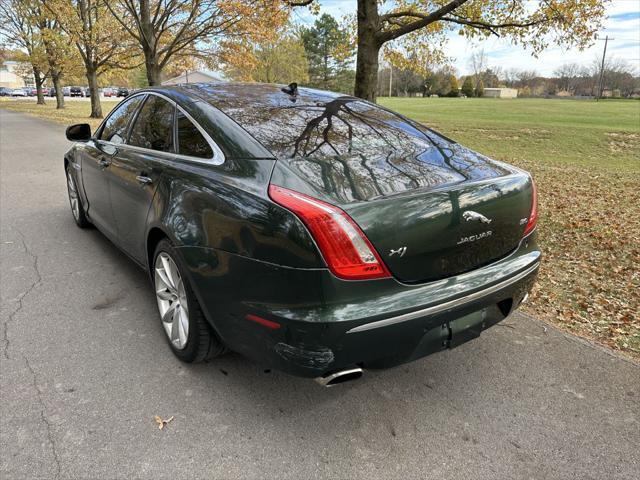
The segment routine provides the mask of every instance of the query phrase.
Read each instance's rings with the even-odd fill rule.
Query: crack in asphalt
[[[9,351],[10,341],[8,331],[9,326],[14,320],[16,316],[22,309],[24,305],[24,298],[28,295],[42,282],[42,277],[38,265],[38,256],[33,253],[29,248],[26,243],[24,234],[18,229],[14,227],[15,231],[19,234],[24,252],[33,259],[32,267],[36,275],[35,281],[21,294],[17,297],[17,308],[10,314],[5,322],[3,322],[3,338],[4,342],[3,355],[6,360],[10,360]]]
[[[41,419],[45,426],[47,433],[48,442],[49,442],[56,467],[56,474],[55,478],[60,478],[61,472],[61,465],[56,446],[52,425],[48,419],[45,412],[46,408],[44,401],[42,397],[42,393],[37,383],[37,375],[28,360],[26,356],[22,355],[24,361],[32,377],[32,384],[36,392],[36,397],[40,406],[40,413]]]
[[[36,277],[29,287],[17,297],[17,306],[3,324],[3,336],[4,342],[3,355],[6,360],[10,359],[9,353],[10,341],[8,334],[9,325],[13,322],[16,316],[23,308],[25,299],[42,281],[42,277],[39,268],[37,255],[33,253],[26,243],[24,234],[18,229],[13,227],[20,237],[24,253],[32,258],[32,267],[35,273]],[[40,406],[40,417],[45,426],[48,440],[56,466],[56,478],[60,478],[61,470],[61,466],[56,447],[52,428],[53,428],[46,415],[46,407],[42,397],[42,393],[37,383],[37,375],[28,360],[26,356],[22,355],[24,361],[31,375],[33,388],[35,389],[37,401]]]

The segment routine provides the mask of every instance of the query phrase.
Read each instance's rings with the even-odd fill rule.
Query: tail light
[[[532,203],[531,210],[527,225],[526,225],[523,236],[525,236],[532,232],[535,228],[537,223],[538,217],[537,192],[537,188],[532,178]]]
[[[386,278],[391,276],[374,248],[356,223],[342,210],[334,206],[303,194],[270,184],[269,193],[272,200],[297,215],[307,227],[314,238],[331,272],[338,277],[347,280],[354,280]]]

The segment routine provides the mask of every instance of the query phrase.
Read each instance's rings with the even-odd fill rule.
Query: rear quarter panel
[[[267,192],[269,179],[275,161],[264,159],[226,159],[224,164],[217,166],[179,160],[166,161],[164,171],[150,210],[147,223],[149,232],[154,226],[162,229],[178,247],[198,247],[204,249],[214,249],[260,261],[300,268],[313,268],[323,265],[313,242],[304,228],[291,215],[270,201]]]

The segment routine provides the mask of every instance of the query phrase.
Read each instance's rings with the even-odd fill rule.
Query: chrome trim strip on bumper
[[[529,275],[539,267],[539,261],[534,264],[522,272],[512,277],[487,288],[459,298],[443,303],[401,315],[361,325],[348,330],[346,333],[355,333],[382,327],[415,319],[424,316],[439,313],[465,304],[489,295],[518,281]]]

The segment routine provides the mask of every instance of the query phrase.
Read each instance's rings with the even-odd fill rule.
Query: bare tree
[[[575,94],[575,90],[577,85],[577,80],[579,77],[582,69],[578,63],[565,63],[559,67],[553,72],[557,79],[558,88],[571,94]]]
[[[474,87],[477,88],[480,81],[482,77],[483,71],[484,73],[488,66],[488,58],[483,49],[481,49],[472,53],[468,60],[469,67],[473,73]]]
[[[531,83],[531,81],[538,77],[539,77],[537,71],[533,70],[521,70],[517,72],[516,80],[517,79],[518,84],[525,85]]]
[[[519,70],[516,68],[512,68],[503,70],[502,75],[502,79],[507,87],[514,87],[518,80]]]
[[[610,90],[612,94],[617,90],[624,96],[631,94],[635,87],[636,82],[634,78],[634,69],[628,62],[618,57],[608,57],[605,62],[603,72],[603,86],[605,90]],[[597,83],[601,66],[601,59],[598,55],[594,59],[589,69],[592,79],[592,90],[593,94],[597,94]]]

